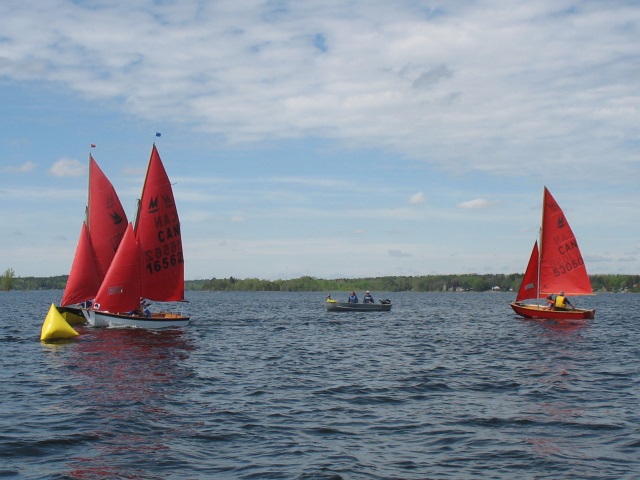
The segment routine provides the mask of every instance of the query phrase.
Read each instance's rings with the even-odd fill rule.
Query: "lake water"
[[[60,299],[61,291],[19,292],[0,292],[0,478],[33,479],[424,479],[532,479],[640,479],[640,296],[631,294],[601,295],[578,301],[582,306],[597,307],[596,320],[569,326],[519,319],[508,306],[515,294],[495,293],[382,293],[375,297],[392,299],[394,306],[390,313],[326,313],[322,302],[327,293],[341,300],[346,292],[292,293],[241,293],[189,292],[185,312],[193,316],[190,327],[159,331],[77,328],[81,336],[59,344],[39,343],[40,329],[50,304]]]

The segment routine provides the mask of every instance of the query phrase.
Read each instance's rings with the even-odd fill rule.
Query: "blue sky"
[[[13,267],[17,276],[56,276],[69,271],[84,214],[89,150],[116,188],[129,217],[133,217],[152,143],[156,143],[174,187],[181,218],[187,279],[234,277],[276,279],[308,275],[323,278],[454,273],[523,273],[539,227],[543,185],[547,186],[563,209],[579,242],[589,273],[636,273],[640,272],[640,4],[633,1],[325,1],[132,1],[4,0],[0,5],[0,214],[4,220],[0,271]]]

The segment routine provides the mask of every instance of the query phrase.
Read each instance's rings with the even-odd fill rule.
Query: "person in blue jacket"
[[[352,291],[348,299],[348,303],[358,303],[359,301],[357,296],[354,291]]]
[[[370,292],[371,291],[366,291],[366,293],[363,300],[363,303],[374,303],[374,300]]]

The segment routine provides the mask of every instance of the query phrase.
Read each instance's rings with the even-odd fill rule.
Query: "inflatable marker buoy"
[[[52,304],[46,317],[42,327],[40,339],[42,341],[71,338],[77,336],[78,334],[67,322],[58,310],[54,304]]]
[[[62,311],[58,310],[63,318],[64,318],[69,325],[80,325],[87,323],[86,317],[78,315],[72,312],[63,309]]]

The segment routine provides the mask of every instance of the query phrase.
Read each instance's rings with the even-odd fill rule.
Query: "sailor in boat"
[[[366,291],[365,295],[363,299],[363,303],[375,303],[370,291]]]
[[[141,298],[140,303],[140,314],[146,317],[150,317],[151,313],[148,307],[151,305],[150,303],[145,300],[147,299]]]
[[[563,291],[561,291],[557,296],[556,294],[554,305],[554,309],[561,310],[572,310],[575,308],[574,307],[567,297],[566,298]]]
[[[358,303],[359,301],[357,296],[354,291],[352,291],[348,299],[348,303]]]
[[[134,310],[126,312],[127,315],[132,316],[140,316],[149,317],[151,316],[151,312],[148,307],[152,304],[146,301],[148,300],[141,298],[140,301],[140,307],[138,310]]]
[[[545,308],[548,310],[553,310],[554,308],[555,302],[555,298],[552,296],[554,295],[549,294],[546,298],[546,303]]]

